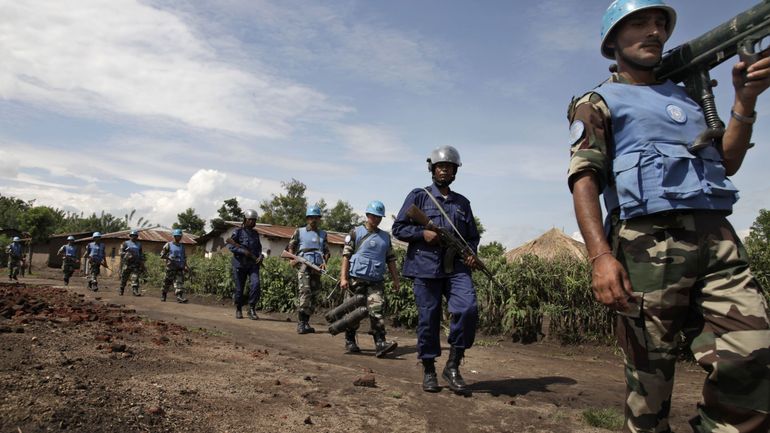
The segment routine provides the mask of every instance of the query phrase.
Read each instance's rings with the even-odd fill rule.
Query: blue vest
[[[172,242],[168,242],[169,250],[168,258],[173,266],[178,269],[184,269],[186,262],[186,258],[184,245]]]
[[[371,233],[362,225],[355,228],[355,240],[356,248],[354,253],[350,259],[350,276],[369,281],[382,281],[386,266],[386,260],[390,245],[390,237],[388,233],[381,230]]]
[[[709,146],[692,155],[686,146],[707,128],[701,107],[688,96],[683,88],[668,80],[664,84],[644,86],[606,82],[595,90],[606,102],[611,112],[614,144],[613,180],[603,191],[606,210],[610,212],[619,208],[621,220],[672,210],[720,210],[730,212],[738,198],[737,189],[726,177],[721,155],[715,147]]]
[[[14,258],[21,258],[23,253],[22,252],[23,248],[21,243],[19,242],[14,242],[9,245],[9,247],[10,255]]]
[[[139,242],[135,242],[130,240],[124,242],[123,246],[125,252],[128,252],[133,260],[141,260],[141,246]]]
[[[298,254],[310,262],[319,266],[324,263],[323,258],[324,245],[326,241],[326,232],[322,230],[315,231],[309,230],[306,227],[298,228],[299,234],[299,249]]]
[[[89,252],[89,256],[92,261],[101,262],[105,259],[105,244],[101,243],[92,242],[88,244]]]
[[[77,257],[77,247],[73,245],[69,245],[67,244],[63,246],[64,250],[64,254],[66,258],[73,258]]]

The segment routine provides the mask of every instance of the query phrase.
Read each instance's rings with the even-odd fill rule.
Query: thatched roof
[[[550,260],[566,256],[571,258],[584,259],[587,257],[587,250],[583,243],[571,238],[559,229],[553,228],[539,237],[505,253],[506,262],[511,262],[524,255],[531,254],[541,258]]]

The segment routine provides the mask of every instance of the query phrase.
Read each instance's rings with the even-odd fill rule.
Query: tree
[[[194,208],[187,208],[184,212],[177,214],[178,222],[173,223],[172,228],[177,229],[181,229],[187,232],[195,234],[197,236],[204,235],[205,221],[196,214]]]
[[[270,201],[265,200],[261,202],[259,206],[262,211],[260,222],[270,224],[290,226],[301,226],[305,225],[305,215],[308,203],[305,196],[306,186],[301,182],[295,179],[288,182],[281,182],[286,194],[273,195]]]
[[[44,206],[38,206],[28,210],[20,216],[19,223],[19,227],[24,231],[29,232],[34,242],[46,241],[50,235],[54,232],[57,221],[57,217],[55,213],[51,208]]]
[[[482,224],[478,216],[474,216],[474,218],[477,228],[480,237],[482,235],[486,230]]]
[[[34,200],[28,202],[12,197],[8,197],[0,195],[0,228],[19,228],[19,219],[23,213],[32,208]]]
[[[210,221],[212,228],[219,229],[224,228],[226,221],[242,221],[244,215],[236,197],[225,200],[223,204],[218,210],[218,218],[211,219]]]
[[[762,287],[766,289],[770,287],[770,210],[765,209],[761,209],[758,216],[752,225],[748,236],[746,240],[746,249],[749,255],[752,271]]]
[[[494,241],[487,244],[483,245],[479,247],[479,255],[485,257],[497,257],[502,256],[505,252],[505,248],[500,242]]]
[[[144,219],[144,217],[139,217],[137,221],[134,224],[133,219],[136,213],[136,209],[132,209],[130,213],[124,215],[124,219],[125,225],[128,227],[141,228],[145,228],[151,226],[151,224],[149,220]]]
[[[325,229],[332,231],[347,232],[354,227],[363,223],[365,219],[354,211],[354,209],[347,201],[338,200],[334,207],[323,214],[323,219],[322,224]]]

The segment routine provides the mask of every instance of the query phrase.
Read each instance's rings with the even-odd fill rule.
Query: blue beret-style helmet
[[[316,216],[321,217],[321,211],[320,207],[316,205],[312,205],[307,208],[306,217],[312,216]]]
[[[94,232],[92,235],[93,238],[101,238],[101,233],[97,231],[98,232]]]
[[[380,201],[374,200],[367,205],[365,213],[370,214],[381,217],[385,217],[385,208],[384,204]]]
[[[67,241],[74,241],[75,239],[75,237],[71,235],[67,237]]]
[[[138,237],[139,233],[138,230],[134,229],[132,229],[129,234],[130,237]]]
[[[654,8],[662,10],[668,17],[666,30],[669,36],[672,33],[676,23],[676,13],[674,9],[666,4],[661,0],[615,0],[609,6],[602,19],[601,38],[601,52],[604,57],[610,59],[614,59],[614,51],[606,46],[607,39],[617,24],[624,18],[633,13],[646,9]]]
[[[15,235],[12,239],[12,242],[19,242],[21,241],[20,237],[16,236]]]
[[[175,229],[172,231],[172,235],[175,237],[180,237],[184,234],[183,233],[181,229]]]

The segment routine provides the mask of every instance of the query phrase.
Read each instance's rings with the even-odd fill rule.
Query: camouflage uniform
[[[184,275],[186,262],[181,264],[169,259],[170,249],[170,244],[173,242],[167,242],[161,250],[160,257],[166,261],[166,265],[165,274],[162,291],[162,299],[165,300],[166,295],[171,288],[173,287],[175,295],[178,301],[183,302],[187,302],[184,298]]]
[[[8,256],[8,261],[9,279],[14,280],[18,280],[18,275],[22,268],[22,260],[23,256],[19,255],[15,255],[12,249],[12,244],[9,244],[6,249],[6,253]]]
[[[682,212],[665,212],[622,220],[616,212],[608,216],[609,241],[615,256],[628,272],[634,292],[629,309],[618,315],[616,331],[618,342],[625,355],[626,396],[624,432],[669,432],[668,419],[679,335],[683,332],[698,363],[708,374],[703,390],[703,401],[698,404],[697,415],[690,422],[695,432],[766,432],[770,427],[770,323],[766,301],[756,280],[750,273],[746,252],[723,212],[690,210]],[[570,121],[581,120],[585,126],[585,133],[572,144],[569,177],[570,189],[577,175],[589,170],[595,174],[601,191],[612,179],[612,121],[608,106],[598,94],[590,92],[571,104],[568,115]],[[614,73],[610,80],[622,83],[622,78]]]
[[[58,250],[57,255],[62,258],[62,270],[63,272],[65,285],[68,285],[71,278],[75,270],[80,268],[80,262],[76,251],[74,256],[69,256],[65,253],[65,249],[68,245],[64,245]]]
[[[139,253],[137,258],[130,250],[126,244],[130,241],[125,241],[121,246],[120,251],[121,261],[120,284],[119,293],[122,295],[129,280],[131,281],[131,286],[133,295],[138,296],[141,294],[139,284],[141,275],[144,271],[144,256],[142,252],[141,245],[139,245]],[[140,242],[134,241],[138,244]]]
[[[298,272],[298,290],[299,300],[298,311],[303,314],[310,315],[314,313],[315,298],[321,290],[321,275],[311,269],[301,266]],[[300,241],[299,238],[299,230],[310,230],[309,225],[305,227],[301,227],[295,231],[289,242],[288,247],[291,251],[297,252]],[[327,258],[330,253],[328,246],[328,242],[324,242],[324,248],[321,254]]]
[[[369,334],[385,336],[385,323],[383,315],[384,305],[384,281],[368,281],[360,278],[350,277],[350,287],[345,296],[346,300],[355,295],[361,294],[367,296],[367,309],[369,310],[370,326]],[[349,259],[354,254],[356,241],[354,228],[345,239],[345,244],[342,255]],[[396,257],[391,244],[385,260],[388,263],[396,261]],[[358,330],[358,325],[356,325],[353,331]]]

